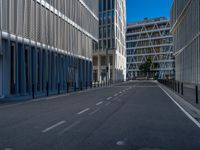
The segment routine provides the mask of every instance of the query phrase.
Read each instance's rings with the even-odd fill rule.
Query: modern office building
[[[151,68],[151,77],[166,78],[173,78],[174,76],[174,70],[173,47],[173,37],[170,33],[171,25],[170,27],[170,22],[167,18],[163,17],[158,17],[160,18],[156,18],[150,19],[146,18],[143,20],[135,22],[129,23],[128,22],[127,29],[126,37],[127,53],[127,78],[131,79],[135,77],[144,77],[145,75],[140,69],[140,65],[144,64],[147,60],[148,58],[151,59],[152,63]]]
[[[50,95],[58,92],[58,88],[61,92],[66,90],[67,85],[78,88],[80,82],[85,86],[92,81],[92,51],[98,41],[98,0],[18,0],[0,0],[0,98],[30,98],[34,91],[35,96],[45,96],[47,87]]]
[[[125,80],[126,74],[126,51],[125,44],[126,22],[126,0],[99,0],[99,41],[98,48],[94,50],[93,55],[93,80],[101,82],[110,81]]]
[[[200,0],[174,0],[173,3],[171,10],[171,21],[172,27],[171,32],[173,33],[174,37],[174,45],[176,69],[176,80],[183,82],[190,83],[200,83]]]

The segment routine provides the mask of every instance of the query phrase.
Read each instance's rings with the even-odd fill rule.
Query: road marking
[[[102,101],[101,101],[97,103],[96,106],[100,105],[104,102]]]
[[[115,94],[114,97],[118,96],[118,94]]]
[[[79,124],[80,124],[80,121],[77,121],[75,122],[69,126],[65,128],[65,129],[60,132],[59,131],[59,135],[61,135],[70,130]]]
[[[100,109],[96,109],[96,110],[90,113],[90,115],[92,115],[100,111]]]
[[[62,120],[64,121],[59,122],[55,124],[50,127],[49,127],[42,131],[44,133],[45,133],[61,125],[65,123],[67,121]]]
[[[171,97],[165,89],[163,89],[159,84],[159,86],[164,93],[178,106],[181,110],[182,112],[183,110],[183,114],[184,112],[186,116],[192,121],[200,128],[200,123],[195,119],[185,110],[184,109],[184,108],[175,101],[174,98]]]
[[[80,115],[90,110],[90,108],[87,108],[83,110],[76,114]]]
[[[3,150],[13,150],[10,148],[6,148]]]
[[[113,99],[112,98],[112,97],[108,97],[107,100]]]
[[[112,102],[108,102],[107,104],[106,102],[106,106],[110,105],[111,103]]]

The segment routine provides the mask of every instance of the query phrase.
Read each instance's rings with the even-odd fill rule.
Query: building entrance
[[[3,58],[0,54],[0,98],[3,94]]]

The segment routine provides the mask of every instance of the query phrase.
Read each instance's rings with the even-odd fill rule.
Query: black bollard
[[[67,93],[69,93],[69,82],[67,82]]]
[[[195,89],[196,93],[195,91],[196,95],[196,104],[198,104],[198,86],[196,85]]]
[[[76,91],[76,82],[74,82],[74,91]]]
[[[183,88],[183,83],[181,83],[181,95],[185,94],[184,93]]]
[[[49,86],[47,81],[46,86],[46,95],[48,98],[49,94]]]
[[[58,83],[58,94],[60,94],[60,83]]]
[[[34,100],[35,96],[35,88],[33,82],[32,84],[32,97]]]

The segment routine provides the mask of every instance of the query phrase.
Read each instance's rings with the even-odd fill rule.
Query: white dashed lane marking
[[[79,124],[80,124],[80,121],[77,121],[75,122],[69,126],[65,128],[65,129],[60,132],[59,131],[59,135],[61,135],[68,131],[69,131],[73,128]]]
[[[98,109],[94,110],[94,111],[90,113],[90,115],[94,115],[96,113],[100,111],[100,109]]]
[[[108,97],[107,100],[113,99],[112,98],[112,97]]]
[[[90,110],[90,108],[87,108],[83,110],[76,114],[79,115],[80,115]]]
[[[62,120],[64,121],[61,121],[49,127],[42,131],[42,133],[46,133],[61,125],[65,123],[67,121]]]
[[[101,101],[97,103],[96,106],[103,104],[103,101]]]

